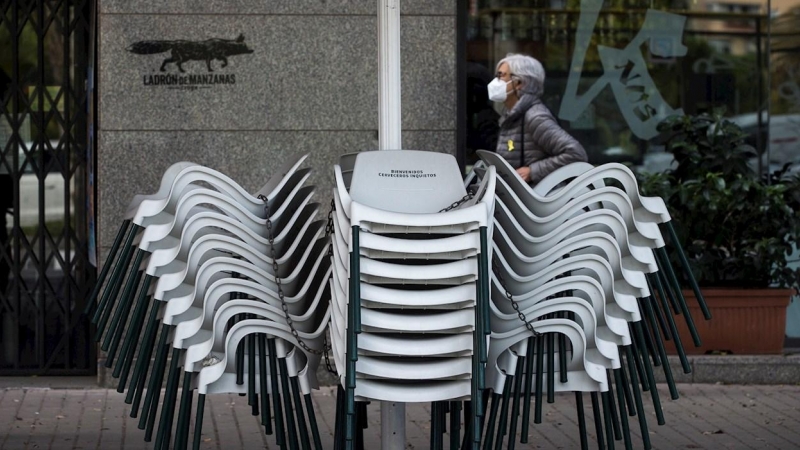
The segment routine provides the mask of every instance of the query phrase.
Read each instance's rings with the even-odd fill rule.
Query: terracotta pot
[[[688,329],[683,315],[673,316],[686,354],[696,355],[714,352],[726,352],[736,354],[782,354],[785,337],[786,311],[794,291],[790,289],[743,289],[703,288],[702,292],[712,316],[712,320],[706,321],[691,290],[684,290],[683,293],[702,343],[702,347],[695,347]],[[672,341],[665,341],[667,353],[676,354]]]

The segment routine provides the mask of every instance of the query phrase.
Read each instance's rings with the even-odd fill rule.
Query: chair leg
[[[306,394],[304,397],[305,404],[313,439],[314,445],[314,450],[322,450],[321,438],[319,431],[313,404],[312,398],[310,394]]]
[[[508,422],[508,405],[510,397],[510,393],[512,388],[512,377],[507,376],[506,379],[500,406],[500,415],[495,444],[495,450],[501,450],[502,448],[503,439],[506,433]]]
[[[275,424],[276,444],[283,450],[287,445],[284,426],[283,417],[278,378],[278,367],[276,351],[276,347],[273,339],[267,339],[269,362],[270,377]]]
[[[255,343],[256,339],[256,334],[251,334],[247,336],[248,368],[248,403],[251,407],[251,413],[254,417],[259,415],[259,406],[258,395],[256,387],[256,347]],[[255,315],[250,315],[251,319],[255,318]]]
[[[604,419],[605,428],[606,444],[609,450],[614,450],[615,446],[614,441],[613,419],[613,414],[609,406],[609,397],[608,392],[601,392],[600,396],[602,403],[602,407]]]
[[[663,362],[662,366],[667,384],[669,388],[671,397],[673,400],[677,400],[679,396],[673,377],[667,354],[666,353],[664,345],[658,333],[657,323],[653,316],[653,306],[647,301],[641,301],[641,303],[646,314],[650,327],[653,331],[657,347],[660,357]],[[631,409],[633,408],[629,405]]]
[[[516,441],[517,424],[519,417],[520,401],[522,393],[523,365],[522,366],[523,361],[518,358],[514,379],[513,398],[510,424],[508,442],[507,446],[508,450],[514,450]]]
[[[265,428],[265,434],[270,435],[273,433],[270,406],[270,397],[268,383],[268,378],[267,363],[268,353],[266,341],[267,338],[265,334],[258,334],[258,356],[259,372],[258,376],[261,395],[261,412],[262,424]]]
[[[695,347],[700,347],[702,343],[690,312],[683,297],[682,292],[678,284],[667,256],[663,248],[658,248],[655,252],[661,264],[666,271],[666,277],[669,282],[668,287],[672,289],[677,304],[683,315],[693,340]]]
[[[204,416],[205,394],[199,394],[195,419],[194,435],[193,440],[192,450],[199,450],[202,437],[202,425]]]
[[[598,444],[598,448],[601,450],[605,450],[605,441],[603,429],[603,425],[602,418],[599,406],[599,402],[597,392],[591,392],[590,395],[592,409],[593,413],[595,430]]]
[[[709,321],[712,317],[698,284],[695,278],[673,226],[672,221],[662,224],[667,228],[670,239],[674,246],[678,255],[683,269],[686,274],[688,279],[705,319]]]
[[[287,372],[286,363],[284,359],[278,357],[279,375],[283,400],[284,412],[287,428],[288,443],[291,450],[298,450],[298,445],[297,432],[292,411],[292,398],[289,389],[289,377]]]
[[[654,284],[658,292],[658,295],[653,295],[654,300],[657,296],[660,303],[654,303],[654,308],[659,308],[659,304],[669,326],[670,332],[673,338],[674,344],[683,368],[684,373],[688,374],[691,373],[691,366],[690,366],[672,315],[661,285],[658,279],[658,277],[653,274],[648,274],[653,285]]]
[[[535,341],[535,337],[527,338],[527,351],[525,359],[525,382],[523,407],[520,443],[528,443],[529,425],[530,419],[531,399],[533,380],[534,345]]]
[[[143,392],[148,368],[150,364],[150,359],[152,355],[155,342],[158,331],[158,314],[162,303],[154,300],[148,320],[148,324],[145,331],[145,338],[140,349],[136,365],[126,397],[125,402],[132,405],[131,412],[131,417],[136,417]]]
[[[309,432],[305,421],[305,417],[303,411],[303,404],[301,399],[300,390],[297,377],[291,377],[289,381],[292,393],[294,408],[298,426],[298,431],[300,438],[301,446],[303,450],[311,450],[309,438]]]
[[[555,337],[554,333],[548,333],[546,342],[547,346],[546,354],[548,358],[547,371],[547,403],[551,404],[555,402]]]
[[[162,407],[157,436],[154,450],[158,450],[162,448],[168,448],[171,436],[175,406],[176,406],[177,393],[181,370],[179,364],[181,353],[181,349],[173,348],[166,388],[164,400]]]
[[[644,343],[643,333],[641,325],[641,322],[633,322],[632,326],[635,332],[637,345],[641,353],[646,376],[651,387],[650,391],[658,422],[659,425],[664,425],[665,422],[658,392],[655,382],[653,371],[648,357],[646,345]]]
[[[462,406],[460,401],[450,401],[450,442],[449,446],[450,450],[458,450],[461,437],[460,435],[461,421],[461,412]]]
[[[191,408],[193,399],[192,380],[193,372],[184,372],[183,385],[181,395],[181,399],[176,430],[175,442],[174,446],[175,450],[185,450],[188,443],[188,437],[190,425]]]
[[[632,443],[629,426],[628,417],[625,410],[626,407],[624,395],[623,393],[625,389],[622,384],[622,381],[618,374],[616,370],[613,378],[617,388],[617,399],[619,406],[619,415],[622,427],[622,433],[626,450],[632,450]]]
[[[97,334],[96,341],[99,342],[104,335],[106,325],[114,308],[126,274],[130,276],[135,276],[135,273],[138,269],[132,273],[128,274],[128,269],[131,264],[133,256],[133,248],[132,241],[135,234],[135,226],[128,235],[129,239],[126,243],[121,256],[122,264],[117,266],[110,282],[109,288],[103,294],[103,298],[101,301],[104,307],[98,309],[96,315],[98,317],[97,324]]]
[[[139,226],[133,225],[127,232],[124,244],[121,248],[122,252],[119,257],[114,266],[114,270],[111,272],[111,276],[103,292],[99,302],[92,317],[91,322],[96,324],[104,313],[106,308],[109,307],[110,297],[111,292],[120,282],[120,277],[124,274],[128,263],[124,263],[131,248],[134,239],[138,231]],[[99,281],[95,288],[99,290],[102,287]]]
[[[157,412],[161,388],[167,360],[169,347],[168,340],[170,329],[169,325],[163,324],[162,330],[157,349],[156,356],[154,361],[143,408],[138,427],[145,430],[145,441],[150,442],[154,425],[156,410]]]
[[[578,422],[578,428],[581,446],[581,450],[588,450],[588,442],[586,424],[584,409],[583,396],[582,392],[575,391],[575,395],[576,403],[576,407]],[[509,450],[513,450],[513,448],[509,448]]]
[[[608,394],[607,406],[610,414],[614,438],[614,440],[618,441],[622,440],[622,430],[620,426],[620,421],[614,397],[614,387],[613,378],[611,378],[611,371],[606,369],[607,378],[609,381],[607,393],[602,393],[603,395]],[[623,407],[620,411],[624,411]]]
[[[535,408],[534,423],[538,424],[542,424],[542,404],[544,369],[543,371],[544,353],[544,336],[540,336],[536,337],[536,376],[535,399]]]
[[[633,391],[642,438],[646,449],[651,447],[648,428],[642,399],[637,376],[634,359],[634,356],[630,346],[624,346],[625,354],[627,362]]]
[[[120,357],[115,367],[113,376],[120,379],[117,391],[122,393],[126,384],[136,347],[136,338],[142,327],[145,317],[146,312],[150,304],[151,298],[148,294],[149,287],[152,281],[153,277],[147,276],[144,281],[131,322],[124,340]]]
[[[624,364],[618,369],[614,369],[614,378],[619,377],[621,380],[623,398],[625,399],[625,405],[630,417],[631,416],[635,416],[635,405],[626,374],[624,368]],[[620,355],[624,352],[623,348],[619,346]]]
[[[114,262],[131,220],[127,219],[122,222],[122,223],[112,245],[110,252],[96,281],[92,291],[89,296],[85,307],[83,313],[86,316],[92,313],[95,307],[98,294],[112,266],[115,266]]]
[[[491,396],[490,408],[487,427],[484,435],[483,446],[483,450],[492,450],[495,427],[501,394],[493,393]]]
[[[115,311],[101,348],[108,353],[106,363],[107,368],[112,367],[114,358],[126,323],[130,313],[133,299],[144,274],[139,268],[144,257],[144,253],[140,248],[136,253],[130,275],[124,287],[122,295],[118,301],[119,305]]]

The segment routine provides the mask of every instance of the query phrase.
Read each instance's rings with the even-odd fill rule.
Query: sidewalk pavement
[[[681,398],[671,402],[665,385],[658,386],[667,425],[658,426],[648,394],[645,403],[650,438],[654,449],[800,449],[800,386],[744,386],[683,384],[678,386]],[[0,450],[57,449],[152,449],[153,445],[143,442],[144,432],[136,428],[137,420],[129,418],[129,406],[123,402],[124,396],[113,390],[99,389],[57,389],[9,387],[0,390]],[[224,450],[265,448],[276,449],[273,436],[265,436],[257,418],[252,416],[245,398],[234,395],[216,395],[207,398],[201,449]],[[543,424],[531,424],[529,445],[517,444],[516,449],[579,449],[574,394],[558,394],[555,404],[544,404]],[[407,408],[407,449],[429,448],[429,404],[409,404]],[[331,449],[335,400],[332,388],[324,387],[313,396],[324,449]],[[369,427],[365,432],[365,449],[380,449],[380,405],[374,402],[369,407]],[[590,448],[596,448],[589,396],[584,395]],[[637,418],[631,417],[630,422],[635,448],[643,448]],[[624,448],[623,442],[616,442],[617,448]]]

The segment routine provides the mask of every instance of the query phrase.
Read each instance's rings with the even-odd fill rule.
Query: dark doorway
[[[95,270],[90,261],[91,201],[94,197],[88,181],[94,166],[89,137],[90,118],[94,109],[88,94],[94,1],[90,0],[12,0],[0,2],[0,145],[0,318],[0,375],[75,375],[95,373],[96,357],[89,323],[81,317],[82,305],[94,282]]]

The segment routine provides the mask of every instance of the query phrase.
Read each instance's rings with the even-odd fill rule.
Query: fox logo
[[[205,61],[209,72],[213,71],[212,60],[220,60],[224,69],[228,64],[228,57],[243,54],[249,54],[254,52],[244,43],[245,37],[241,33],[235,40],[219,39],[209,39],[202,41],[172,40],[174,41],[154,40],[142,41],[132,44],[127,50],[135,54],[144,55],[171,52],[171,56],[163,60],[160,71],[166,71],[167,63],[176,63],[180,72],[185,72],[182,66],[186,61]]]

